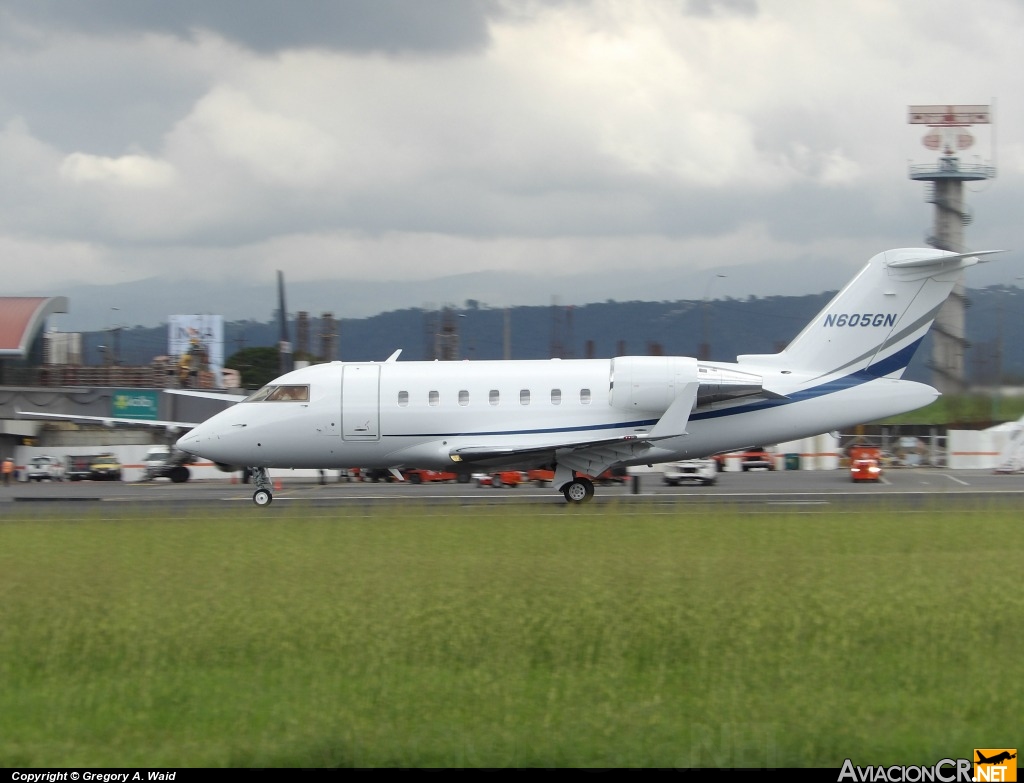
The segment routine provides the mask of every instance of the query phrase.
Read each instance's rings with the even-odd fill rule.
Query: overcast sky
[[[920,143],[926,128],[907,125],[907,105],[995,103],[996,126],[975,126],[976,145],[960,154],[964,162],[995,162],[999,178],[967,186],[974,219],[965,234],[971,249],[1008,248],[1014,251],[967,278],[970,286],[1013,281],[1021,274],[1021,206],[1024,202],[1024,4],[1017,0],[579,0],[174,0],[0,0],[0,294],[63,295],[81,283],[119,284],[173,275],[209,292],[235,281],[271,287],[279,268],[289,282],[329,281],[349,287],[331,308],[338,316],[355,316],[436,302],[438,279],[458,275],[445,290],[454,304],[471,297],[489,305],[791,293],[813,293],[841,286],[874,252],[924,244],[933,220],[923,184],[908,180],[907,164],[937,159]],[[269,317],[273,293],[255,301],[221,297],[228,317]],[[209,304],[177,299],[128,323],[158,323],[169,313],[209,311]],[[62,328],[84,323],[73,302]],[[131,308],[112,287],[109,307]]]

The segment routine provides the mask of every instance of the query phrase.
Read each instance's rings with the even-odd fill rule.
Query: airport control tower
[[[973,125],[991,125],[990,107],[986,105],[925,105],[909,107],[908,123],[914,125],[925,125],[928,129],[922,140],[927,149],[938,152],[939,156],[935,162],[910,165],[910,179],[930,183],[926,192],[926,201],[935,205],[933,234],[925,240],[935,248],[957,252],[970,251],[964,242],[964,227],[973,220],[964,202],[963,187],[964,182],[987,180],[995,177],[995,166],[980,162],[963,163],[957,154],[973,146],[976,138],[968,131]],[[933,372],[933,384],[941,393],[960,394],[966,391],[964,360],[966,351],[965,324],[966,298],[962,278],[937,316],[933,328],[933,351],[930,366]]]

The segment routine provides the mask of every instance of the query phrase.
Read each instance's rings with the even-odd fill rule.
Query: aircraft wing
[[[229,402],[237,402],[245,399],[249,395],[243,394],[235,394],[224,392],[216,392],[185,389],[162,389],[163,392],[185,396],[202,398],[219,400]]]
[[[595,476],[624,461],[642,456],[656,441],[673,436],[657,437],[630,436],[568,444],[557,444],[491,447],[474,446],[451,449],[450,457],[455,463],[478,464],[482,467],[530,463],[538,466],[553,463],[557,463],[579,473]]]
[[[164,428],[171,431],[182,430],[187,430],[198,426],[199,422],[189,422],[139,419],[83,415],[59,414],[15,410],[18,418],[35,418],[49,420],[60,420],[87,423],[98,423],[108,427],[117,424],[124,424],[136,426],[148,426]],[[214,392],[186,389],[163,389],[164,392],[186,396],[219,400],[234,403],[245,399],[247,395]]]
[[[187,422],[137,419],[95,416],[62,414],[31,412],[16,410],[16,417],[21,418],[34,418],[50,420],[61,420],[88,423],[96,423],[111,426],[115,424],[129,424],[137,426],[151,426],[172,429],[190,429],[198,425],[198,422]]]
[[[561,461],[567,455],[578,452],[600,450],[633,454],[638,451],[649,447],[651,439],[639,439],[635,435],[615,438],[580,442],[571,444],[561,443],[552,443],[540,445],[506,446],[495,447],[481,446],[471,446],[454,448],[449,452],[452,461],[462,463],[487,463],[502,464],[521,459],[528,461],[535,459],[539,463],[554,461],[556,454]]]

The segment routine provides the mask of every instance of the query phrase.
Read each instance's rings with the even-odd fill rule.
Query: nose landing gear
[[[253,478],[256,489],[253,495],[253,502],[258,506],[267,506],[273,501],[272,486],[267,469],[262,467],[251,468],[251,474]]]

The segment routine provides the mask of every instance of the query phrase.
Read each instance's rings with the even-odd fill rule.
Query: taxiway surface
[[[666,505],[674,504],[741,505],[753,507],[805,506],[848,507],[874,503],[889,508],[918,508],[939,502],[962,506],[1000,498],[1024,504],[1024,475],[932,468],[912,468],[887,471],[880,483],[852,484],[846,470],[823,471],[725,472],[713,486],[665,486],[659,474],[648,474],[622,484],[597,486],[594,504],[650,502]],[[224,479],[172,484],[162,479],[148,482],[72,482],[16,483],[0,487],[0,517],[31,506],[47,508],[47,513],[71,513],[97,503],[152,505],[227,507],[249,506],[256,515],[265,510],[252,505],[253,486]],[[531,504],[542,506],[568,504],[554,488],[525,484],[512,488],[479,487],[473,484],[437,483],[426,484],[357,482],[292,478],[285,474],[275,478],[273,509],[299,504],[336,507],[341,511],[352,504],[443,503],[462,505]]]

